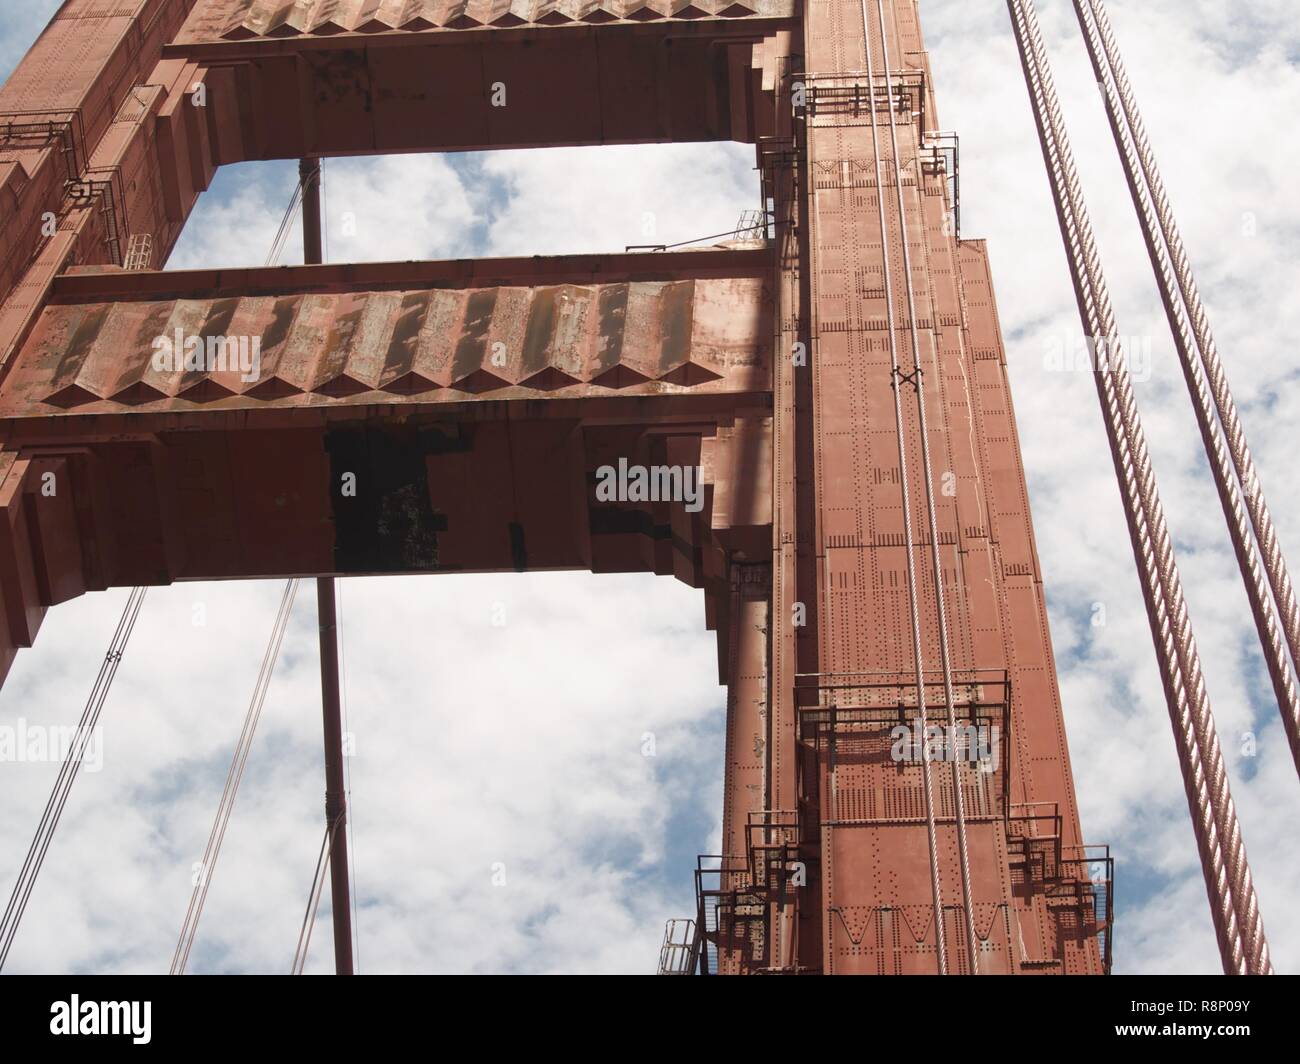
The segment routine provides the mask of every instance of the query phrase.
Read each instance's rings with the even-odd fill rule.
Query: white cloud
[[[717,839],[721,697],[698,595],[665,579],[548,576],[346,581],[350,710],[359,750],[352,763],[363,970],[645,970],[653,964],[664,917],[689,911],[689,850]],[[1113,845],[1118,861],[1117,967],[1127,971],[1216,971],[1218,962],[1169,727],[1090,377],[1047,370],[1044,353],[1081,332],[1004,5],[922,0],[943,126],[962,132],[964,232],[990,240],[1086,836]],[[1263,0],[1226,18],[1213,0],[1112,0],[1113,19],[1200,279],[1284,543],[1300,551],[1300,503],[1289,490],[1300,395],[1293,341],[1300,329],[1296,152],[1284,119],[1300,112],[1300,32],[1290,0]],[[109,708],[105,772],[81,779],[11,961],[12,970],[164,969],[278,592],[260,584],[155,589]],[[1300,968],[1300,918],[1293,913],[1300,868],[1290,816],[1298,786],[1253,645],[1253,631],[1119,167],[1069,4],[1039,5],[1124,333],[1150,337],[1155,375],[1138,393],[1180,558],[1275,958],[1281,970]],[[673,146],[326,162],[331,257],[337,260],[573,252],[688,239],[729,229],[758,196],[748,147]],[[288,967],[319,839],[321,807],[318,694],[309,590],[304,592],[200,934],[199,969],[280,971]],[[0,718],[74,719],[122,596],[106,594],[59,607],[0,695]],[[219,185],[201,207],[173,264],[260,264],[286,201],[292,168],[280,167],[261,183]],[[0,853],[21,854],[54,772],[28,765],[7,790]],[[195,643],[188,606],[196,595],[209,601],[208,643]],[[511,622],[504,632],[485,626],[486,603],[509,601]],[[643,730],[658,735],[660,757],[649,765],[638,752]],[[328,931],[319,923],[312,965],[328,967]],[[1243,760],[1237,735],[1258,730],[1260,756]],[[489,886],[492,861],[506,862],[509,887]],[[1108,607],[1105,628],[1090,625],[1096,602]],[[356,212],[356,235],[343,234],[341,212]],[[1257,218],[1257,236],[1242,235],[1245,214]]]
[[[485,176],[505,183],[509,201],[494,217],[488,233],[488,254],[543,254],[622,251],[628,245],[675,244],[730,231],[738,224],[740,211],[760,207],[752,147],[740,145],[685,145],[576,148],[539,152],[493,153],[484,163]]]
[[[1090,841],[1111,843],[1119,859],[1117,966],[1126,971],[1216,971],[1218,962],[1169,726],[1091,377],[1046,370],[1043,357],[1052,342],[1081,334],[1039,150],[1004,6],[924,2],[943,124],[963,132],[964,229],[989,239],[1003,322],[1085,831]],[[1289,192],[1297,152],[1276,137],[1278,116],[1300,111],[1300,69],[1289,60],[1299,36],[1289,3],[1251,5],[1250,17],[1233,15],[1231,39],[1225,37],[1221,4],[1149,0],[1108,5],[1211,315],[1284,544],[1300,550],[1300,505],[1289,489],[1290,422],[1279,415],[1297,402],[1291,341],[1300,326],[1300,307],[1286,296],[1300,284],[1294,245],[1300,206]],[[1204,467],[1186,392],[1090,67],[1069,4],[1038,4],[1123,334],[1150,338],[1154,377],[1137,392],[1181,564],[1274,956],[1283,971],[1300,966],[1300,927],[1292,904],[1300,867],[1286,815],[1296,802],[1296,778],[1262,667],[1216,495]],[[1240,733],[1258,728],[1260,753],[1254,761],[1240,757]],[[1108,625],[1091,627],[1091,605],[1106,603]],[[1258,215],[1258,236],[1243,236],[1244,213]]]
[[[363,971],[647,970],[654,965],[663,919],[691,910],[689,866],[683,846],[703,847],[712,828],[691,807],[716,802],[714,787],[694,785],[719,773],[723,701],[699,593],[666,578],[512,573],[497,577],[376,578],[342,581],[354,839]],[[10,971],[165,970],[188,903],[192,865],[201,854],[279,594],[275,585],[230,583],[152,589],[105,712],[104,769],[81,776],[10,960]],[[192,970],[285,971],[290,962],[323,828],[319,686],[312,584],[304,583],[202,919]],[[87,596],[52,613],[37,649],[23,656],[4,689],[4,720],[23,712],[33,723],[70,720],[83,700],[87,671],[102,652],[123,594]],[[53,765],[11,765],[0,853],[21,854],[54,774]],[[330,964],[327,893],[311,957],[316,971]],[[669,839],[670,821],[696,818],[697,839]],[[206,604],[207,626],[192,627],[194,601]],[[647,731],[656,737],[654,758],[641,753]],[[491,623],[498,601],[506,606],[504,627]],[[504,864],[506,885],[491,884],[496,863]]]

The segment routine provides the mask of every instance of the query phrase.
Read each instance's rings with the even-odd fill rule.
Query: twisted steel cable
[[[1137,485],[1128,432],[1122,417],[1106,351],[1103,347],[1098,383],[1099,395],[1148,610],[1182,768],[1225,970],[1239,971],[1244,953],[1215,820],[1211,811],[1206,777],[1177,653],[1167,605],[1147,523],[1146,502]],[[1049,105],[1056,97],[1048,73],[1045,88],[1040,54],[1031,47],[1024,11],[1016,4],[1011,9],[1047,161],[1085,329],[1094,337],[1102,336],[1093,284],[1079,227],[1076,204],[1070,195],[1067,168],[1074,162],[1058,141],[1062,134]]]
[[[1127,371],[1100,262],[1065,130],[1032,0],[1025,0],[1026,20],[1037,62],[1044,75],[1044,88],[1065,167],[1068,188],[1080,226],[1089,276],[1097,299],[1106,345],[1119,353],[1114,373],[1119,405],[1136,463],[1138,478],[1158,552],[1160,577],[1173,622],[1180,667],[1191,694],[1191,719],[1206,772],[1210,802],[1226,862],[1230,898],[1244,939],[1244,971],[1249,975],[1271,971],[1258,905],[1199,659],[1176,564]]]
[[[1289,739],[1293,734],[1298,711],[1293,675],[1277,630],[1277,619],[1262,576],[1252,534],[1246,524],[1234,468],[1229,467],[1225,441],[1211,408],[1202,364],[1192,359],[1192,343],[1186,315],[1173,287],[1172,265],[1157,233],[1151,200],[1138,175],[1133,142],[1121,119],[1113,79],[1108,81],[1099,51],[1097,29],[1091,10],[1075,5],[1094,66],[1106,94],[1107,108],[1161,288],[1206,448],[1250,600]],[[1252,971],[1268,971],[1267,948],[1243,849],[1240,854],[1241,867],[1231,867],[1235,890],[1246,910],[1239,913],[1246,933]],[[1236,848],[1229,852],[1230,862],[1238,861]]]
[[[917,404],[922,463],[935,585],[939,642],[950,742],[955,741],[957,727],[943,576],[934,492],[920,347],[904,191],[901,174],[898,131],[893,104],[893,86],[883,0],[875,0],[879,17],[886,97],[889,102],[889,122],[894,175],[913,362],[912,380]],[[967,960],[972,974],[978,974],[979,966],[960,763],[954,756],[951,763],[957,838],[965,919]],[[874,84],[873,80],[872,115],[875,120]],[[865,47],[870,56],[869,33]]]
[[[1300,698],[1297,694],[1293,665],[1300,662],[1300,612],[1281,548],[1172,209],[1102,0],[1073,0],[1096,76],[1104,91],[1109,120],[1124,166],[1170,322],[1257,626],[1293,759],[1300,773]],[[1282,614],[1280,626],[1274,596]]]
[[[1099,397],[1132,540],[1180,760],[1186,794],[1206,878],[1212,914],[1225,970],[1236,971],[1244,952],[1229,889],[1216,825],[1210,809],[1204,769],[1187,699],[1141,497],[1135,481],[1128,443],[1108,367],[1098,375]],[[1084,326],[1091,336],[1101,335],[1091,280],[1088,273],[1073,202],[1069,198],[1056,130],[1051,126],[1037,58],[1030,49],[1023,11],[1012,4],[1013,21],[1048,168]]]
[[[1098,388],[1152,629],[1225,971],[1241,972],[1270,970],[1252,883],[1172,549],[1107,292],[1032,0],[1008,0],[1070,261],[1083,323],[1098,344]]]
[[[1116,384],[1139,474],[1159,552],[1162,581],[1174,621],[1181,667],[1192,696],[1192,719],[1206,769],[1212,805],[1225,856],[1235,911],[1244,936],[1246,974],[1266,974],[1272,971],[1262,920],[1203,674],[1178,571],[1136,405],[1105,281],[1065,130],[1032,0],[1026,0],[1028,25],[1041,68],[1048,75],[1045,83],[1066,162],[1071,194],[1075,202],[1107,343],[1120,351]]]

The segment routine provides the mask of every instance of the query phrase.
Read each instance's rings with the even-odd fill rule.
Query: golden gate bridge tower
[[[698,861],[695,915],[669,924],[659,968],[665,973],[1100,974],[1110,970],[1113,920],[1110,853],[1082,837],[987,247],[961,232],[958,139],[942,127],[915,0],[67,0],[0,94],[0,673],[36,638],[45,610],[89,591],[191,580],[316,577],[320,591],[329,854],[338,971],[351,971],[332,592],[336,576],[557,569],[661,573],[703,590],[727,704],[722,852]],[[319,160],[344,155],[723,140],[753,143],[762,186],[758,213],[722,242],[687,249],[631,248],[626,253],[355,265],[320,263]],[[1136,409],[1032,3],[1008,3],[1087,336],[1098,350],[1098,390],[1151,622],[1225,971],[1269,972],[1267,944]],[[1166,300],[1259,626],[1294,750],[1295,599],[1101,0],[1075,0],[1156,265],[1169,256]],[[218,166],[300,159],[307,266],[169,271],[161,268]],[[620,464],[700,470],[705,503],[601,497],[597,470]],[[40,863],[30,854],[0,935],[5,953]],[[208,359],[160,358],[159,338],[195,338]],[[252,341],[255,367],[235,356]]]

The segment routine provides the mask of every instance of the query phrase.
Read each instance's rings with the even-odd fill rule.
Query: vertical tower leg
[[[718,970],[720,974],[744,974],[774,962],[765,958],[769,945],[762,932],[765,922],[759,895],[753,891],[749,856],[750,824],[765,808],[769,738],[768,709],[768,663],[770,612],[768,589],[770,567],[737,565],[732,568],[728,631],[728,691],[721,873],[718,880]]]
[[[353,974],[346,806],[343,762],[335,587],[333,577],[317,578],[317,591],[326,781],[326,821],[331,834],[330,851],[331,887],[336,974]],[[323,260],[319,159],[305,159],[299,162],[303,201],[304,262],[317,265]]]
[[[345,787],[344,779],[334,579],[321,577],[317,582],[326,783],[326,819],[331,831],[330,852],[331,888],[336,974],[353,974],[352,936],[351,930]]]

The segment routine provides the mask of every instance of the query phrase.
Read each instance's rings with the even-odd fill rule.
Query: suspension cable
[[[957,728],[943,573],[933,482],[920,346],[905,200],[902,180],[897,125],[893,105],[893,86],[883,0],[876,0],[880,24],[886,94],[888,102],[893,163],[913,361],[912,381],[918,413],[921,453],[935,584],[939,643],[950,743],[955,743]],[[950,757],[967,942],[967,957],[971,973],[978,974],[979,970],[960,758]],[[873,90],[872,110],[875,115]]]
[[[342,818],[342,813],[326,827],[303,920],[290,974],[298,975],[302,974],[309,952],[310,942],[325,881],[329,866],[329,861],[333,838]]]
[[[1255,621],[1295,765],[1300,772],[1300,703],[1292,666],[1300,661],[1300,615],[1288,571],[1227,380],[1168,197],[1102,0],[1073,0],[1098,83],[1103,87],[1107,112],[1155,272]],[[1279,622],[1274,596],[1282,608],[1283,620]]]
[[[0,971],[4,967],[35,884],[79,770],[137,620],[147,587],[133,586],[79,722],[71,747],[64,759],[0,923]],[[196,886],[172,963],[173,975],[184,970],[207,892],[208,875],[216,861],[252,737],[247,715],[244,729],[236,755],[226,782],[229,801],[225,793],[205,853],[201,883]],[[267,258],[267,265],[276,265],[289,235],[292,219],[301,202],[303,187],[298,181]],[[255,696],[256,709],[251,726],[255,729],[269,676],[265,657]],[[282,618],[277,618],[278,635],[273,634],[276,657],[289,611],[282,599]],[[291,579],[285,593],[289,609],[292,604],[292,590],[298,581]]]
[[[921,741],[921,765],[939,974],[948,975],[945,925],[941,890],[933,789],[930,769],[927,698],[925,690],[923,652],[917,582],[908,454],[899,385],[903,376],[899,362],[892,272],[888,252],[889,237],[884,207],[884,192],[881,177],[881,147],[875,103],[875,78],[869,19],[865,0],[861,0],[867,70],[872,93],[871,108],[872,136],[876,173],[877,202],[882,239],[882,258],[891,364],[891,380],[900,465],[900,480],[906,547],[909,600]],[[906,247],[907,234],[904,226],[902,241]],[[885,32],[882,18],[882,41]]]
[[[280,604],[228,772],[224,788],[200,865],[199,879],[195,884],[171,964],[170,975],[184,974],[215,868],[251,747],[297,591],[298,579],[290,579],[286,583]],[[267,256],[266,266],[277,265],[290,233],[293,219],[301,204],[304,187],[301,177],[296,183]]]
[[[266,266],[273,266],[277,264],[286,244],[292,228],[292,221],[301,204],[304,188],[301,178],[296,183],[289,203],[283,216],[266,261]]]
[[[42,867],[88,745],[95,730],[131,635],[134,630],[147,588],[134,586],[130,593],[83,711],[70,749],[66,754],[0,923],[0,971],[5,964],[37,878]]]
[[[170,974],[183,975],[185,971],[239,788],[290,616],[298,585],[297,578],[286,581],[280,604],[225,782],[225,786],[212,826],[189,905],[173,957]]]
[[[1030,24],[1024,7],[1017,1],[1012,6],[1014,26],[1025,69],[1064,236],[1084,327],[1097,344],[1099,396],[1129,525],[1178,748],[1187,796],[1200,850],[1225,971],[1242,971],[1244,948],[1227,872],[1198,736],[1180,662],[1166,589],[1150,528],[1148,506],[1131,453],[1130,426],[1125,422],[1114,377],[1123,369],[1123,348],[1110,349],[1098,312],[1096,284],[1081,232],[1088,220],[1073,192],[1078,186],[1072,155],[1057,118],[1059,108],[1045,55],[1030,42]]]
[[[1148,524],[1148,513],[1130,456],[1130,443],[1112,376],[1111,355],[1123,358],[1123,350],[1108,352],[1096,308],[1096,297],[1079,231],[1078,207],[1070,195],[1057,129],[1036,108],[1049,106],[1037,55],[1029,49],[1026,58],[1034,102],[1058,204],[1085,330],[1098,341],[1098,384],[1106,427],[1117,469],[1144,592],[1184,776],[1184,783],[1201,853],[1225,970],[1237,971],[1245,954],[1227,879],[1216,822],[1209,806],[1208,784],[1169,614],[1169,607]],[[1019,20],[1016,24],[1017,34],[1029,32]]]
[[[1207,775],[1210,807],[1222,845],[1227,867],[1229,893],[1243,938],[1245,973],[1262,974],[1272,971],[1255,893],[1199,656],[1188,613],[1172,545],[1160,505],[1154,475],[1139,418],[1125,359],[1121,356],[1115,382],[1120,397],[1120,411],[1142,482],[1144,501],[1162,558],[1160,573],[1166,601],[1178,634],[1176,644],[1181,672],[1191,692],[1191,718]],[[1075,172],[1070,186],[1084,238],[1088,265],[1107,342],[1122,351],[1115,320],[1077,176]],[[1041,70],[1050,71],[1049,63],[1031,0],[1026,0],[1028,23]],[[1053,120],[1062,146],[1069,147],[1054,86],[1048,78],[1047,83],[1053,103]]]
[[[1032,0],[1007,0],[1069,260],[1083,325],[1096,346],[1098,392],[1147,608],[1225,971],[1241,973],[1271,971],[1248,865],[1174,555],[1108,293]]]

